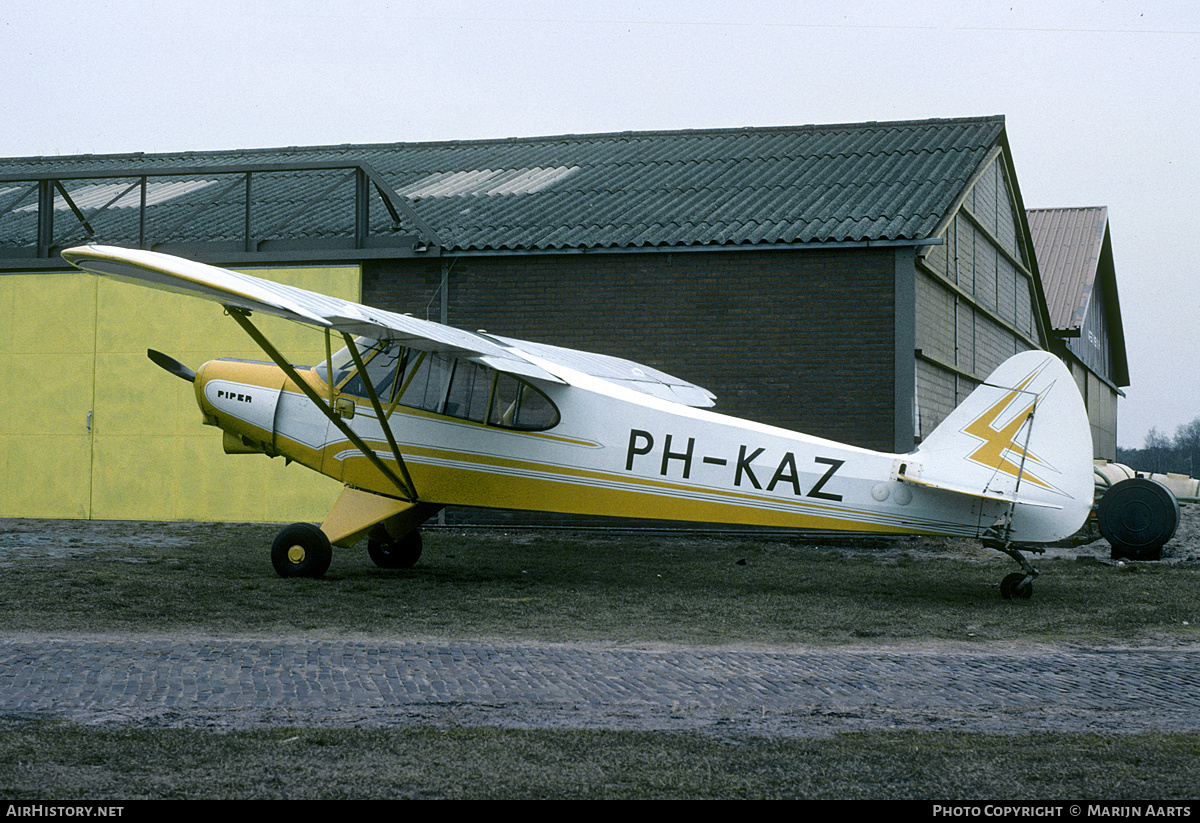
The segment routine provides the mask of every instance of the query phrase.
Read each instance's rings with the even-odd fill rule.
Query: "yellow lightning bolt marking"
[[[1027,466],[1023,474],[1020,466],[1014,463],[1005,456],[1006,451],[1037,461],[1034,456],[1026,454],[1023,446],[1016,442],[1015,437],[1033,412],[1035,401],[1031,401],[1006,425],[996,429],[995,423],[1002,413],[1035,377],[1036,373],[1026,378],[1020,385],[1013,389],[967,426],[962,431],[983,441],[967,458],[983,465],[1002,471],[1014,477],[1019,476],[1047,489],[1052,488],[1030,473]]]

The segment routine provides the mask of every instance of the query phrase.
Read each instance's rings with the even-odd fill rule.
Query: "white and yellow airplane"
[[[331,560],[331,546],[350,547],[367,535],[369,556],[381,567],[411,567],[422,551],[418,526],[447,505],[789,528],[978,538],[1013,557],[1023,569],[1003,579],[1003,597],[1028,597],[1037,572],[1021,551],[1068,538],[1082,526],[1093,502],[1093,472],[1088,418],[1074,381],[1060,360],[1043,350],[1019,353],[1002,364],[911,454],[881,453],[714,413],[714,395],[695,385],[627,360],[452,328],[163,254],[101,246],[65,250],[62,257],[85,272],[163,290],[191,294],[222,304],[274,362],[213,359],[194,372],[158,351],[150,359],[193,383],[204,422],[222,428],[226,452],[281,455],[341,481],[346,487],[322,527],[296,523],[281,530],[272,547],[273,565],[281,576],[323,576]],[[312,368],[294,367],[253,324],[251,312],[278,316],[326,330],[326,359]],[[335,353],[329,339],[336,331],[345,347]]]

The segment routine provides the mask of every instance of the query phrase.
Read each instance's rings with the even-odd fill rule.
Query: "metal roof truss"
[[[17,183],[15,196],[0,205],[0,220],[19,210],[34,210],[27,202],[36,191],[36,228],[28,243],[0,250],[0,267],[8,269],[58,267],[60,246],[79,244],[78,230],[82,227],[88,242],[104,242],[95,229],[96,219],[137,191],[138,227],[138,248],[202,253],[207,261],[251,261],[267,251],[273,260],[288,259],[438,256],[443,244],[435,231],[416,213],[408,199],[398,194],[369,163],[359,161],[216,165],[163,168],[121,168],[91,171],[71,170],[33,174],[0,174],[0,185]],[[293,211],[264,230],[255,225],[253,211],[255,181],[265,175],[324,171],[346,172],[305,198]],[[230,178],[175,222],[151,238],[147,235],[146,218],[152,178],[199,180],[207,177]],[[338,245],[327,238],[309,243],[302,240],[273,241],[265,238],[277,236],[296,224],[340,187],[352,184],[354,188],[353,240]],[[240,187],[242,193],[243,233],[239,242],[171,242],[181,230]],[[112,181],[111,196],[89,211],[80,205],[64,183],[82,181]],[[372,185],[390,216],[392,234],[371,235],[369,212]],[[75,220],[66,228],[55,225],[56,195],[72,214]]]

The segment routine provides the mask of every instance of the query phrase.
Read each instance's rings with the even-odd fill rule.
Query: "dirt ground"
[[[146,528],[146,524],[127,521],[97,521],[10,519],[0,522],[0,559],[8,560],[88,556],[134,546],[153,546],[159,548],[182,548],[211,537],[212,524],[185,522],[155,524],[155,528]],[[978,541],[946,538],[914,538],[901,540],[846,536],[827,540],[813,540],[812,546],[826,545],[844,552],[878,553],[892,551],[909,553],[915,556],[978,556],[980,560],[996,558],[991,552],[980,550]],[[1175,535],[1162,550],[1162,562],[1200,562],[1200,505],[1181,506],[1180,520]],[[1045,557],[1064,557],[1091,556],[1106,561],[1110,556],[1110,547],[1103,538],[1094,541],[1046,548]],[[223,528],[238,528],[243,524],[222,524]]]
[[[1164,559],[1180,560],[1189,560],[1195,562],[1200,562],[1200,505],[1181,506],[1181,516],[1179,525],[1173,538],[1164,548],[1163,553]]]
[[[1180,506],[1180,520],[1171,539],[1163,548],[1163,563],[1200,563],[1200,505]],[[1092,557],[1102,560],[1110,560],[1112,550],[1108,542],[1101,537],[1095,523],[1090,522],[1090,534],[1097,538],[1089,542],[1072,542],[1059,546],[1046,547],[1043,557],[1059,558]],[[949,541],[933,537],[923,540],[914,540],[908,552],[934,552],[951,544],[960,548],[980,545],[977,541],[967,540]]]

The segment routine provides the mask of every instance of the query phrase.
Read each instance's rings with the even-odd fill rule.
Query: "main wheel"
[[[415,565],[421,556],[423,545],[419,530],[414,529],[400,538],[393,537],[382,523],[373,528],[368,537],[368,553],[372,561],[380,568],[393,569],[410,568]]]
[[[1161,558],[1161,549],[1175,533],[1180,515],[1178,503],[1172,493],[1161,483],[1147,478],[1130,478],[1116,484],[1103,493],[1098,506],[1097,519],[1101,534],[1110,543],[1112,559],[1157,560]]]
[[[332,556],[331,545],[326,535],[316,526],[306,523],[296,523],[285,527],[278,534],[273,543],[271,555],[273,567],[281,577],[305,577],[318,578],[324,575],[330,564]]]

